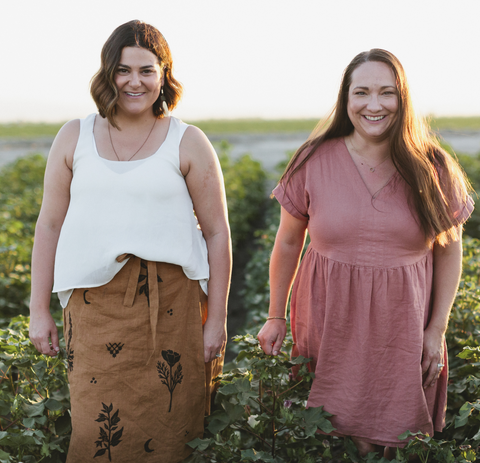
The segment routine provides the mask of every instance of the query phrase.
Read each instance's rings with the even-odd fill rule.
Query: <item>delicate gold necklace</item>
[[[158,118],[155,118],[154,123],[147,137],[143,143],[140,147],[130,158],[125,161],[121,161],[115,149],[112,138],[111,133],[110,127],[110,123],[108,123],[108,131],[111,144],[111,145],[116,156],[118,160],[119,161],[123,162],[127,162],[131,160],[143,147],[146,143],[150,136],[155,126],[157,119]]]
[[[350,138],[350,142],[355,151],[364,161],[365,162],[361,162],[361,165],[364,165],[364,163],[366,164],[370,171],[370,172],[374,173],[377,167],[378,167],[386,161],[389,157],[389,155],[386,156],[380,163],[375,166],[371,166],[366,162],[365,157],[361,154],[360,153],[353,143],[353,138]]]

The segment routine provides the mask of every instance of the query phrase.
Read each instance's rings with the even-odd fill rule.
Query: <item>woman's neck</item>
[[[373,164],[380,162],[390,157],[390,144],[388,138],[376,142],[363,138],[358,132],[354,131],[351,135],[347,137],[347,143],[352,147],[356,154],[362,157]]]
[[[121,129],[126,128],[135,130],[140,129],[143,127],[152,125],[156,117],[151,110],[150,111],[138,114],[126,114],[121,112],[117,112],[115,116],[115,122]]]

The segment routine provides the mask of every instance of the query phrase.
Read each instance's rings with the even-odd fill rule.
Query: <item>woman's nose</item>
[[[367,108],[368,109],[372,111],[378,111],[382,109],[379,99],[377,95],[371,95],[368,101]]]
[[[133,72],[131,75],[130,84],[131,87],[136,87],[140,86],[141,83],[140,80],[138,73]]]

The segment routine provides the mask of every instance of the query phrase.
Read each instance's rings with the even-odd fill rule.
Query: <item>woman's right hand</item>
[[[286,335],[286,321],[279,319],[272,319],[266,321],[266,322],[260,331],[257,337],[264,352],[268,355],[272,355],[277,356],[281,348],[283,341]]]
[[[29,329],[29,337],[35,347],[39,353],[53,357],[57,355],[60,349],[59,348],[58,331],[55,323],[50,313],[46,314],[38,315],[31,315]]]

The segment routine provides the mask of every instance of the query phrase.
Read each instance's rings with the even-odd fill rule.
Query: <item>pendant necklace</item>
[[[127,162],[131,160],[143,147],[146,143],[150,136],[154,128],[157,121],[157,118],[155,118],[154,123],[147,137],[143,143],[140,147],[130,158],[125,161],[121,161],[115,149],[112,138],[111,133],[110,127],[110,123],[108,123],[108,131],[111,144],[111,145],[116,156],[119,162]]]
[[[378,167],[386,161],[389,157],[389,155],[386,156],[380,163],[375,166],[370,166],[366,161],[364,157],[365,156],[362,156],[353,143],[352,137],[351,139],[350,137],[350,142],[355,151],[363,160],[363,162],[360,162],[362,166],[363,165],[366,164],[369,169],[370,172],[374,173],[377,167]]]

